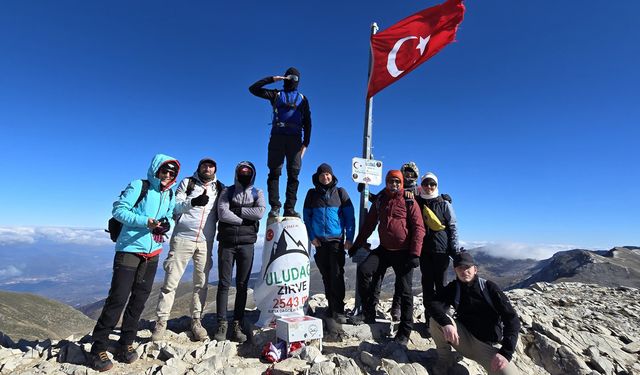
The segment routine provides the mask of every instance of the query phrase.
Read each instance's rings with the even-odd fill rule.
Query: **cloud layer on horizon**
[[[18,244],[29,245],[44,242],[59,244],[71,244],[87,246],[103,246],[113,244],[107,233],[101,229],[81,228],[59,227],[0,227],[0,246],[11,245],[20,245]]]
[[[513,242],[474,241],[461,241],[460,244],[467,249],[480,250],[491,256],[512,259],[533,259],[538,260],[547,259],[554,255],[556,252],[577,249],[581,247],[569,244],[533,244]]]
[[[97,247],[112,246],[113,244],[108,235],[103,229],[87,228],[57,227],[0,227],[0,246],[13,245],[31,245],[39,243],[70,244]],[[568,244],[533,244],[513,242],[479,241],[460,241],[460,245],[468,249],[480,249],[490,255],[512,259],[547,259],[557,252],[579,248],[579,246]],[[264,233],[260,232],[256,245],[256,257],[259,263],[264,241]],[[369,241],[374,249],[379,244],[378,234],[374,232]]]

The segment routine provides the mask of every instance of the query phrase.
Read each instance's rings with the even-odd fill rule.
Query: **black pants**
[[[233,320],[243,320],[246,304],[248,283],[253,263],[254,251],[254,244],[250,244],[231,246],[224,246],[219,243],[218,252],[218,264],[219,282],[216,299],[217,317],[218,321],[226,320],[228,301],[229,288],[232,281],[232,274],[234,263],[237,264],[236,277],[236,293]]]
[[[378,300],[381,284],[379,281],[384,275],[389,267],[392,267],[395,273],[395,285],[394,290],[400,291],[401,301],[401,312],[400,323],[397,334],[403,336],[409,336],[413,327],[413,302],[412,279],[413,270],[408,264],[409,256],[409,252],[405,250],[390,251],[380,247],[372,251],[360,266],[358,270],[359,292],[361,296],[364,316],[370,319],[375,318],[375,310]]]
[[[446,272],[450,261],[449,255],[445,253],[438,253],[426,251],[423,251],[420,258],[421,280],[423,292],[423,301],[427,312],[430,303],[433,299],[436,293],[444,289]]]
[[[136,337],[139,319],[151,291],[158,264],[159,255],[148,260],[133,253],[121,252],[116,252],[114,259],[112,280],[108,296],[93,332],[93,343],[91,352],[96,353],[108,350],[108,337],[117,324],[124,309],[121,331],[120,345],[129,345],[133,343]]]
[[[342,242],[334,241],[329,242],[321,242],[321,246],[316,248],[316,252],[314,258],[322,276],[325,292],[328,301],[330,314],[335,317],[336,314],[344,314],[344,302],[345,292],[344,271],[345,259],[344,246]]]
[[[272,208],[281,208],[279,189],[279,180],[286,157],[287,178],[286,197],[284,208],[285,210],[294,210],[297,200],[297,194],[299,183],[298,177],[301,167],[301,155],[300,150],[302,146],[302,141],[300,136],[292,136],[275,134],[271,136],[268,147],[268,163],[269,173],[267,183],[269,203]]]

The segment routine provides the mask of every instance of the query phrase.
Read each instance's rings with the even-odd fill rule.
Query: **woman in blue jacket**
[[[132,363],[137,359],[137,354],[132,345],[137,333],[138,321],[151,291],[165,235],[174,224],[172,217],[175,201],[171,188],[176,181],[180,166],[177,160],[166,155],[160,154],[154,156],[147,174],[147,180],[134,180],[127,186],[113,206],[113,217],[123,225],[116,242],[112,281],[107,299],[93,332],[92,359],[92,367],[98,371],[108,371],[113,365],[107,354],[109,335],[115,327],[124,309],[119,346],[116,356],[121,362]]]

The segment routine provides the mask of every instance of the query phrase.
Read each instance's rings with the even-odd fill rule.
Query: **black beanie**
[[[330,173],[333,177],[333,173],[332,168],[329,164],[323,163],[317,168],[317,174],[328,173]]]
[[[289,67],[285,73],[285,77],[289,75],[295,75],[299,78],[297,79],[299,80],[295,81],[287,79],[284,80],[284,90],[287,91],[292,91],[297,90],[299,81],[300,81],[300,74],[298,70],[294,67]]]

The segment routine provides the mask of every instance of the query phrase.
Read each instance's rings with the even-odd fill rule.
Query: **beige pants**
[[[165,272],[165,277],[163,285],[160,291],[156,313],[159,320],[168,320],[174,301],[176,289],[184,273],[190,259],[193,259],[194,264],[193,277],[193,287],[191,307],[191,314],[192,318],[200,319],[206,302],[208,285],[209,272],[212,267],[212,255],[213,241],[204,242],[197,242],[183,239],[179,237],[173,236],[170,242],[170,250],[166,259],[163,265]]]
[[[429,331],[435,343],[438,356],[438,361],[436,368],[442,371],[453,365],[454,357],[451,350],[452,346],[459,353],[463,356],[479,363],[491,375],[515,375],[519,373],[516,367],[510,361],[505,369],[495,372],[491,370],[491,362],[495,354],[498,353],[498,349],[477,339],[460,323],[453,319],[459,338],[459,345],[453,345],[446,341],[443,335],[442,328],[432,317],[429,323]]]

